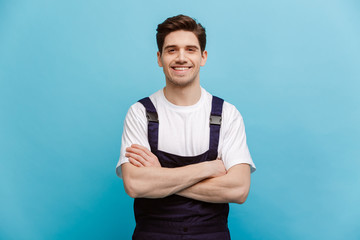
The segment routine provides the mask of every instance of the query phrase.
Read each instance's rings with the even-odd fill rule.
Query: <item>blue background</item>
[[[209,57],[206,66],[201,69],[202,87],[236,105],[245,119],[249,147],[258,169],[252,176],[251,192],[245,205],[231,205],[230,224],[233,239],[360,239],[360,175],[359,125],[360,119],[360,2],[355,0],[191,1],[117,1],[113,0],[93,1],[50,1],[42,0],[22,1],[0,0],[0,191],[0,239],[130,239],[134,225],[132,210],[132,199],[125,194],[122,183],[115,173],[121,142],[122,126],[128,107],[140,98],[147,96],[164,86],[163,70],[156,65],[155,27],[166,18],[181,13],[194,17],[207,28]]]

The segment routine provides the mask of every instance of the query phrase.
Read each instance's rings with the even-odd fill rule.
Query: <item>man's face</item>
[[[205,51],[201,53],[199,42],[195,34],[191,32],[187,31],[180,30],[172,32],[165,37],[164,43],[161,56],[159,52],[157,53],[159,66],[162,67],[165,75],[167,84],[172,84],[176,86],[187,86],[196,81],[199,81],[199,76],[200,66],[204,66],[206,62],[207,58],[207,52]]]

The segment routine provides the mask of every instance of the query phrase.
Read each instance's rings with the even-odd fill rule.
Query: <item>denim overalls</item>
[[[173,195],[162,198],[155,199],[143,198],[136,198],[134,201],[134,209],[136,225],[132,240],[176,240],[180,239],[205,240],[229,240],[230,236],[227,224],[229,205],[226,203],[209,203],[188,198],[176,195]],[[210,141],[209,150],[204,153],[197,156],[179,156],[158,150],[158,132],[159,124],[157,112],[149,97],[140,100],[139,102],[143,104],[146,110],[146,114],[148,121],[148,139],[152,152],[157,156],[162,167],[173,168],[217,159],[217,153],[219,138],[223,100],[217,97],[213,96],[210,120]]]

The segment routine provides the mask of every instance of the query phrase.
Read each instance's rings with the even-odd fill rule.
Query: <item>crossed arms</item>
[[[216,203],[227,203],[231,202],[240,204],[244,203],[249,192],[250,184],[250,166],[247,164],[237,164],[226,171],[222,160],[209,161],[176,168],[165,168],[161,166],[156,156],[146,148],[139,145],[134,144],[126,150],[126,156],[129,160],[129,163],[125,163],[121,165],[125,190],[130,197],[137,198],[162,198],[174,194],[202,201]]]

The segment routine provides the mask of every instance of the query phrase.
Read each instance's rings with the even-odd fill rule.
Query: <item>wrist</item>
[[[202,163],[206,164],[205,165],[205,170],[206,178],[210,178],[215,176],[217,172],[216,168],[214,164],[214,161],[206,161]]]

